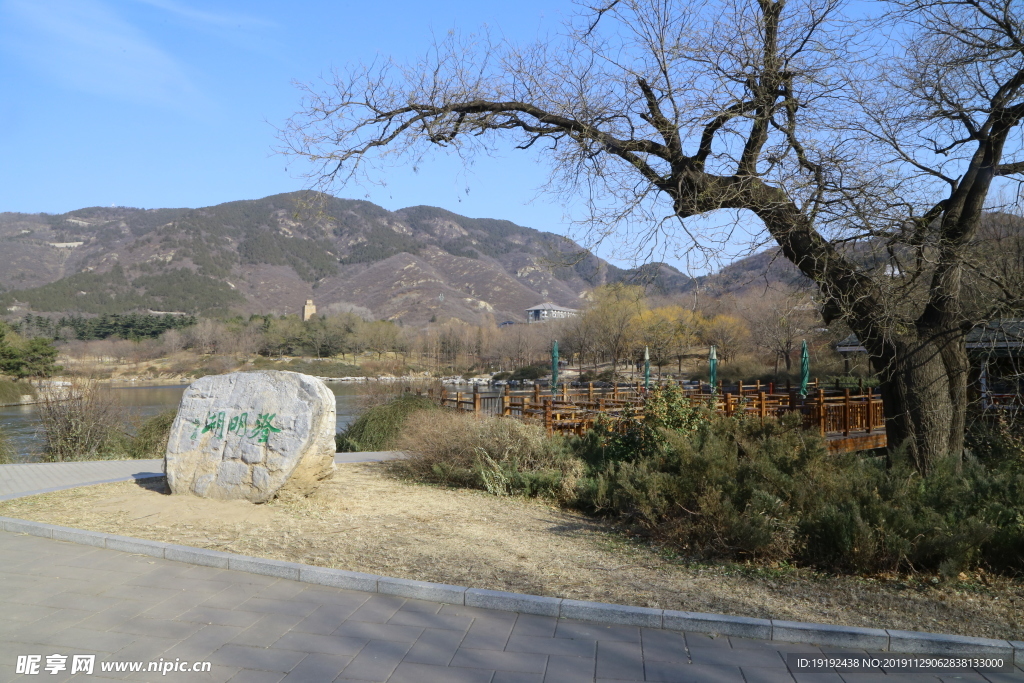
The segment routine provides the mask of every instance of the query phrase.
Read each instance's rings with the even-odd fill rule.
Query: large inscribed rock
[[[308,495],[334,468],[336,416],[335,396],[320,379],[293,372],[259,371],[203,377],[190,385],[183,394],[177,415],[172,425],[165,457],[165,471],[171,492],[220,499],[244,499],[254,502],[264,502],[283,494]]]

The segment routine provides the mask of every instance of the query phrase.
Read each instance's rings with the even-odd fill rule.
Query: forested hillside
[[[27,312],[95,315],[153,311],[209,315],[236,313],[295,313],[311,297],[322,311],[368,309],[373,316],[417,325],[432,319],[453,318],[469,322],[523,320],[523,309],[544,301],[575,307],[592,287],[610,282],[643,281],[663,293],[681,292],[690,281],[671,267],[622,270],[599,259],[563,237],[496,219],[464,217],[435,207],[417,206],[391,212],[365,201],[339,199],[311,193],[291,193],[197,209],[149,209],[90,207],[59,215],[0,213],[0,304],[12,315]]]

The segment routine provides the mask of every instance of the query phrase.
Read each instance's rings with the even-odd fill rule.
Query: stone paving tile
[[[349,680],[386,681],[396,669],[410,648],[412,644],[380,640],[371,640],[366,645],[345,669],[340,676],[340,680]]]
[[[212,607],[226,609],[235,609],[245,602],[253,597],[258,591],[260,587],[247,584],[238,585],[232,584],[217,593],[205,598],[200,604]]]
[[[518,652],[573,657],[592,658],[596,657],[597,641],[584,639],[576,639],[524,636],[518,636],[513,634],[509,639],[505,648],[506,652]]]
[[[246,628],[250,627],[263,616],[259,613],[202,606],[193,608],[174,617],[174,621],[194,622],[204,624],[213,624]],[[150,615],[147,610],[146,615]]]
[[[242,631],[230,641],[236,644],[246,645],[256,647],[269,647],[302,619],[294,615],[283,615],[267,614],[252,626]]]
[[[643,656],[646,661],[672,661],[690,663],[690,657],[687,650],[685,637],[681,633],[648,628],[642,628],[641,631]]]
[[[344,655],[350,658],[356,656],[369,641],[365,639],[328,636],[290,631],[285,634],[271,646],[275,649],[282,649],[310,653]],[[340,668],[336,675],[340,672]]]
[[[244,629],[238,627],[215,625],[208,625],[170,648],[163,654],[167,658],[180,658],[184,660],[200,661],[219,648],[228,643]]]
[[[318,605],[310,602],[297,602],[286,600],[252,597],[240,605],[235,609],[251,612],[282,614],[303,617],[307,616],[317,609]]]
[[[732,646],[728,637],[722,636],[710,636],[710,635],[685,632],[684,635],[688,648],[724,648],[731,649]]]
[[[349,619],[355,621],[382,624],[386,623],[405,603],[405,599],[393,596],[371,594],[370,598],[361,605],[353,612]]]
[[[650,662],[645,665],[645,680],[667,683],[743,683],[742,673],[738,667],[720,667],[701,665],[686,665],[669,662]]]
[[[412,643],[421,635],[424,629],[422,627],[361,622],[350,620],[342,623],[331,635],[372,640]]]
[[[200,624],[185,622],[179,622],[162,619],[149,619],[141,617],[135,617],[115,626],[111,627],[110,631],[117,631],[139,635],[184,639],[196,632],[201,628]]]
[[[793,677],[787,669],[769,668],[765,668],[742,666],[741,670],[744,679],[746,683],[794,683]]]
[[[352,657],[333,654],[315,653],[308,655],[284,677],[283,681],[290,683],[323,683],[332,681],[352,662]]]
[[[492,679],[490,683],[543,683],[544,677],[542,674],[527,673],[521,672],[496,671]]]
[[[540,637],[553,637],[555,633],[558,620],[554,617],[535,615],[530,615],[522,614],[518,616],[511,634],[514,635]]]
[[[283,677],[282,673],[243,669],[230,679],[228,683],[279,683]]]
[[[766,668],[786,669],[786,662],[776,651],[768,650],[744,650],[741,656],[737,650],[730,650],[710,648],[692,648],[690,652],[690,658],[694,664],[718,666],[734,666],[741,658],[744,665],[753,667]]]
[[[284,650],[278,650],[240,645],[230,643],[223,646],[211,654],[209,660],[215,664],[287,673],[306,657],[308,653]]]
[[[277,581],[261,588],[255,597],[275,600],[296,601],[303,601],[300,597],[307,587],[307,584],[296,581],[284,579],[278,579]],[[309,598],[306,599],[315,602],[321,602],[322,598],[313,597]]]
[[[451,666],[533,673],[544,673],[547,662],[547,656],[543,655],[523,653],[511,653],[492,650],[484,650],[461,647],[452,659]]]
[[[556,638],[567,638],[588,639],[604,641],[619,641],[640,643],[640,631],[639,627],[602,624],[570,620],[559,620],[555,634]]]
[[[515,622],[507,619],[495,619],[488,617],[482,617],[474,620],[463,641],[462,646],[468,648],[492,650],[499,651],[505,648]]]
[[[461,645],[465,634],[457,631],[426,628],[417,639],[402,662],[443,666],[448,665]]]
[[[603,677],[627,679],[636,678],[642,679],[645,674],[644,660],[640,643],[611,640],[602,640],[597,643],[597,668]]]
[[[433,614],[421,612],[400,610],[386,623],[393,625],[415,626],[425,628],[433,628],[464,632],[472,625],[474,619],[464,616],[441,614]]]
[[[388,679],[388,683],[513,683],[516,679],[500,679],[492,670],[440,666],[402,661]],[[539,682],[540,678],[536,676],[533,680]]]
[[[341,626],[355,610],[355,607],[344,608],[334,605],[321,605],[312,613],[300,621],[292,628],[296,631],[325,635],[331,634]]]
[[[399,612],[420,612],[432,614],[436,614],[441,610],[442,606],[440,603],[436,603],[414,599],[407,599],[400,609]]]
[[[594,658],[563,656],[550,656],[544,675],[544,683],[588,683],[594,680],[596,664]]]

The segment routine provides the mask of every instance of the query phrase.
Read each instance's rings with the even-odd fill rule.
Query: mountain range
[[[468,218],[436,207],[416,206],[392,212],[366,201],[340,199],[316,193],[298,192],[195,209],[141,209],[121,207],[91,207],[60,214],[0,213],[0,304],[12,315],[23,311],[95,314],[151,310],[213,315],[263,313],[298,313],[306,299],[313,299],[320,312],[355,311],[367,316],[418,325],[437,319],[455,318],[470,322],[524,320],[524,309],[542,302],[579,308],[592,288],[611,282],[638,282],[661,294],[680,293],[694,282],[671,266],[653,263],[631,271],[611,265],[564,237],[496,219]]]

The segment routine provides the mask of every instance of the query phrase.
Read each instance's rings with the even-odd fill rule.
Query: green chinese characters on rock
[[[278,433],[282,431],[279,427],[274,426],[273,421],[277,417],[276,413],[257,413],[251,432],[249,428],[249,412],[243,412],[228,418],[226,411],[215,411],[206,413],[205,420],[192,419],[188,420],[194,427],[189,439],[194,441],[202,434],[211,433],[213,438],[220,439],[225,438],[225,425],[227,429],[227,434],[252,439],[257,443],[267,443],[271,433]]]

